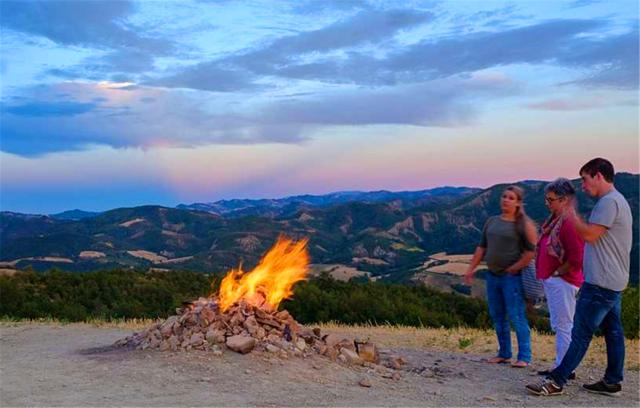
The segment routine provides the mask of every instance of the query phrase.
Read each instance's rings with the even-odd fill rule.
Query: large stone
[[[363,387],[364,387],[368,388],[372,386],[372,385],[371,381],[367,378],[362,378],[359,382],[358,384]]]
[[[201,312],[200,316],[203,321],[205,327],[209,325],[210,323],[214,321],[215,317],[215,313],[208,307],[204,307]]]
[[[248,316],[246,320],[245,320],[243,324],[246,329],[250,335],[256,337],[257,332],[260,327],[254,316]]]
[[[296,348],[300,350],[301,351],[305,351],[307,347],[307,345],[304,339],[300,338],[295,343]]]
[[[341,348],[340,350],[340,354],[344,356],[349,364],[358,365],[362,365],[364,361],[360,358],[356,352],[347,348]]]
[[[272,353],[276,353],[280,351],[281,349],[278,347],[272,344],[266,344],[266,346],[265,347],[268,352]]]
[[[379,354],[376,345],[367,341],[366,343],[358,343],[357,346],[358,355],[365,361],[377,364],[380,360]]]
[[[331,347],[326,347],[325,353],[322,353],[331,359],[333,361],[335,361],[338,355],[338,351],[335,348]]]
[[[176,323],[178,319],[177,316],[170,316],[162,325],[160,329],[160,331],[163,337],[168,337],[172,335],[173,331],[174,323]]]
[[[332,348],[336,346],[339,343],[344,340],[343,338],[333,334],[327,334],[323,339],[328,348]]]
[[[158,348],[160,344],[160,340],[158,338],[154,337],[152,337],[149,343],[149,347],[152,348]]]
[[[225,332],[223,330],[219,330],[209,329],[206,334],[206,339],[209,343],[214,344],[221,344],[225,342],[225,335],[224,337]]]
[[[255,348],[256,340],[253,338],[248,336],[234,335],[235,336],[228,337],[226,341],[226,346],[232,350],[240,353],[245,354],[253,350],[254,346]]]
[[[342,348],[346,348],[354,352],[356,352],[356,348],[355,343],[351,340],[347,339],[342,339],[337,345],[333,346],[339,350]]]
[[[162,341],[159,347],[160,351],[167,351],[171,349],[171,345],[169,341],[167,340],[163,340],[165,341]]]
[[[388,364],[391,368],[398,370],[402,368],[406,363],[406,360],[400,356],[396,355],[393,355],[389,357]]]
[[[180,343],[178,338],[176,336],[172,336],[168,339],[169,345],[170,343],[170,348],[172,351],[176,351],[177,350]]]
[[[276,313],[275,317],[279,320],[283,321],[285,320],[289,320],[291,317],[288,311],[287,310],[283,310],[277,313]]]
[[[204,337],[202,333],[195,333],[190,337],[189,344],[193,347],[198,346],[202,344],[204,340]]]
[[[239,325],[242,325],[245,319],[241,312],[237,311],[239,312],[234,313],[229,323],[232,327]]]
[[[300,326],[299,333],[298,332],[299,337],[303,338],[308,344],[312,344],[314,340],[316,337],[312,329],[304,326]]]

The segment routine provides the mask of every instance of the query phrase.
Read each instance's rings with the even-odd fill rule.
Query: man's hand
[[[587,223],[578,215],[574,206],[568,206],[565,213],[568,218],[572,219],[576,230],[578,234],[584,241],[591,244],[595,242],[603,235],[607,232],[608,228],[602,225],[597,224]]]
[[[573,203],[569,203],[568,205],[564,207],[563,212],[566,217],[573,219],[578,218],[578,215],[576,211],[576,207]]]

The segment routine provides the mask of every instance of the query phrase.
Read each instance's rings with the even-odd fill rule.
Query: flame
[[[306,247],[308,239],[304,239],[296,242],[280,236],[275,244],[261,260],[254,270],[244,273],[240,267],[236,270],[231,270],[222,281],[219,291],[218,302],[221,311],[225,311],[236,302],[243,300],[255,306],[275,310],[282,300],[292,295],[292,288],[295,283],[305,279],[308,270],[309,256]]]

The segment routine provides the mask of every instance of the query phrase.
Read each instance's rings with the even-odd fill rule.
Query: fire
[[[309,256],[306,247],[308,239],[304,239],[296,242],[281,236],[275,244],[261,260],[254,270],[244,273],[240,267],[236,270],[231,270],[222,281],[219,291],[218,302],[221,311],[225,311],[236,302],[243,300],[252,305],[272,310],[276,310],[280,302],[292,294],[292,288],[295,283],[305,279],[308,270]]]

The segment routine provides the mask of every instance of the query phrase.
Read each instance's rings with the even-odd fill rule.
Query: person
[[[551,328],[556,334],[556,354],[554,368],[559,366],[570,344],[577,293],[584,280],[582,268],[584,245],[583,239],[578,235],[572,218],[568,217],[565,213],[575,206],[575,189],[570,181],[565,178],[559,178],[545,186],[545,203],[551,213],[541,227],[542,231],[537,245],[536,262],[536,278],[542,281],[550,317]],[[549,375],[552,370],[547,369],[538,371],[538,375]],[[575,373],[571,373],[569,379],[575,379]]]
[[[586,242],[583,262],[584,282],[578,298],[570,345],[559,366],[553,369],[547,378],[540,383],[527,385],[526,389],[532,394],[544,396],[561,394],[569,376],[579,365],[587,351],[594,332],[600,327],[605,339],[607,354],[607,366],[603,378],[594,384],[583,384],[583,388],[590,392],[608,395],[618,395],[622,388],[625,352],[624,336],[621,320],[621,295],[628,283],[632,237],[632,216],[628,201],[614,188],[614,167],[607,159],[597,158],[585,164],[579,171],[582,180],[583,190],[590,196],[598,198],[587,224],[576,215],[575,210],[567,212],[567,216],[573,220],[577,232]]]
[[[524,191],[516,186],[509,186],[503,192],[500,199],[501,215],[489,217],[484,226],[481,239],[465,275],[465,282],[471,285],[477,265],[484,259],[489,267],[486,286],[490,317],[493,322],[499,345],[498,355],[487,361],[491,363],[510,363],[512,358],[510,321],[516,333],[518,344],[517,360],[510,365],[514,367],[528,367],[532,356],[529,324],[526,315],[522,283],[520,272],[533,259],[537,236],[535,224],[525,213],[523,199]]]

